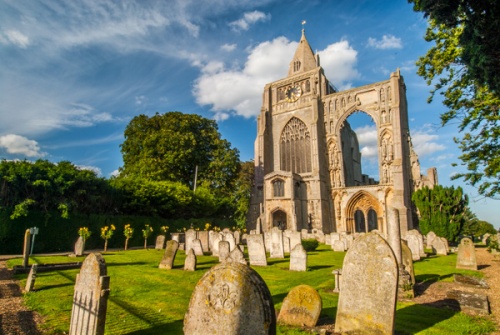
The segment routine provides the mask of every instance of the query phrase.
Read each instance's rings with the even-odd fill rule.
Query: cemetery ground
[[[414,263],[418,295],[414,300],[398,301],[395,323],[396,334],[498,334],[494,322],[500,322],[500,262],[495,262],[485,248],[477,247],[477,256],[480,271],[461,270],[455,269],[456,255],[440,256],[430,256]],[[172,271],[157,268],[165,250],[145,249],[123,251],[110,251],[103,253],[111,279],[106,322],[106,334],[183,334],[183,320],[195,285],[205,272],[218,263],[218,258],[210,256],[197,256],[197,270],[193,272],[183,271],[185,251],[178,251]],[[23,300],[20,287],[25,287],[27,274],[18,274],[12,281],[11,274],[5,267],[5,261],[0,261],[0,333],[9,334],[67,334],[70,322],[73,291],[78,270],[64,270],[38,273],[35,284],[35,291],[26,293]],[[308,272],[289,272],[289,255],[284,259],[268,259],[268,267],[252,267],[262,276],[270,290],[276,310],[280,309],[283,300],[292,288],[301,284],[307,284],[317,289],[322,298],[323,308],[317,327],[308,329],[278,327],[277,334],[332,334],[339,294],[333,292],[335,281],[331,271],[341,268],[345,253],[332,251],[329,246],[321,245],[316,251],[308,252]],[[480,289],[480,293],[489,296],[492,312],[490,316],[471,316],[457,310],[446,297],[446,292],[457,285],[453,280],[454,273],[484,277],[491,289]],[[83,261],[83,257],[71,258],[66,256],[30,257],[30,264],[57,263]],[[9,268],[22,263],[21,258],[6,261]],[[15,322],[27,322],[21,332]],[[460,286],[461,290],[478,290]]]

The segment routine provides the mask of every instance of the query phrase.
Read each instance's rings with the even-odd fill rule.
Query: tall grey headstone
[[[76,242],[74,246],[74,252],[76,256],[82,256],[84,252],[84,248],[85,244],[82,237],[80,235]]]
[[[194,239],[191,244],[191,250],[193,250],[196,256],[203,256],[203,250],[201,241],[198,239]]]
[[[398,288],[398,265],[392,249],[386,241],[376,233],[369,233],[358,238],[347,252],[344,261],[342,271],[341,290],[339,296],[335,326],[335,332],[344,333],[369,334],[393,334],[397,292]]]
[[[277,321],[278,323],[288,325],[302,327],[302,326],[311,327],[315,327],[322,309],[322,300],[318,292],[313,287],[306,285],[300,285],[293,288],[284,299]]]
[[[409,231],[406,235],[406,239],[408,246],[411,251],[412,255],[412,260],[416,261],[420,260],[421,256],[420,251],[420,245],[418,236],[413,234],[409,234]]]
[[[277,227],[273,227],[271,230],[271,234],[270,253],[270,258],[284,258],[283,234],[282,230],[281,230]]]
[[[30,229],[26,229],[24,237],[23,252],[23,261],[22,266],[24,267],[28,267],[29,263],[30,250],[31,246],[31,238]]]
[[[220,256],[219,255],[219,242],[222,241],[222,235],[218,233],[214,233],[216,234],[211,235],[212,240],[211,241],[212,255],[216,257]]]
[[[283,241],[284,253],[289,253],[291,252],[290,245],[290,238],[285,236],[283,236]]]
[[[193,247],[192,245],[193,241],[193,240],[197,239],[197,232],[193,229],[188,229],[185,233],[185,250],[187,251]]]
[[[346,250],[345,240],[334,240],[332,246],[333,251],[340,252],[345,252]]]
[[[301,236],[301,232],[297,231],[292,231],[289,233],[290,243],[290,250],[293,250],[297,244],[301,244],[301,240],[302,240]]]
[[[446,245],[443,240],[439,237],[437,237],[432,240],[432,244],[431,247],[434,253],[438,255],[448,255]]]
[[[259,274],[248,266],[234,262],[223,262],[206,272],[196,285],[190,300],[189,307],[184,319],[184,335],[202,335],[213,334],[236,335],[276,335],[276,318],[272,297],[266,284]]]
[[[460,245],[458,247],[458,251],[456,265],[456,269],[478,270],[477,264],[475,248],[474,244],[470,238],[464,238],[460,241]]]
[[[256,234],[247,236],[247,241],[248,253],[250,265],[257,266],[267,266],[266,250],[264,246],[263,235],[261,234]]]
[[[161,269],[172,269],[177,251],[179,247],[179,243],[175,240],[171,240],[166,243],[166,249],[162,259],[159,265],[160,270]]]
[[[106,264],[103,257],[99,254],[90,253],[85,259],[82,265],[80,272],[77,276],[74,291],[73,304],[71,316],[70,330],[69,335],[79,335],[83,334],[90,335],[100,335],[104,333],[106,317],[107,301],[109,293],[109,286],[110,278],[107,274]]]
[[[307,269],[307,253],[306,251],[301,244],[297,244],[294,248],[290,253],[290,265],[289,269],[292,271],[306,271]]]
[[[224,261],[229,257],[230,251],[230,243],[227,241],[220,241],[219,244],[219,262],[223,262]]]
[[[210,251],[209,244],[209,231],[203,230],[205,231],[198,231],[197,233],[197,237],[201,242],[201,244],[203,252],[208,252]]]
[[[228,242],[229,244],[230,251],[234,250],[234,249],[236,246],[236,242],[234,236],[232,232],[225,232],[223,236],[223,240]]]
[[[165,242],[165,235],[158,235],[155,242],[155,249],[160,250],[162,250],[164,248]]]
[[[238,245],[241,243],[241,232],[237,230],[238,231],[234,231],[233,234],[235,240],[235,244]]]
[[[184,270],[187,271],[196,271],[196,267],[197,263],[196,255],[193,249],[189,249],[189,250],[186,255],[184,266]]]
[[[427,233],[426,238],[426,245],[427,249],[432,249],[432,245],[433,241],[437,236],[433,231],[431,231]]]

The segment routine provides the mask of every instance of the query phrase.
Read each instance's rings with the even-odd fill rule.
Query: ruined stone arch
[[[281,170],[296,173],[302,173],[311,172],[312,168],[311,159],[311,139],[310,132],[307,126],[303,121],[296,117],[292,117],[283,128],[280,138],[280,158]]]
[[[377,129],[381,128],[380,127],[379,113],[371,108],[363,108],[363,105],[354,105],[349,108],[343,113],[340,116],[335,126],[335,130],[334,133],[337,137],[338,136],[340,135],[340,131],[344,123],[347,119],[348,117],[357,112],[365,113],[366,114],[371,117]]]
[[[359,191],[350,198],[345,209],[346,221],[347,219],[346,225],[347,231],[352,233],[359,232],[368,232],[375,229],[381,230],[383,219],[383,209],[380,203],[375,196],[365,191]],[[364,231],[360,231],[360,227],[364,227]],[[364,224],[360,223],[364,219]]]

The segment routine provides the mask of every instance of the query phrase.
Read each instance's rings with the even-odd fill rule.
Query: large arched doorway
[[[360,191],[351,198],[347,204],[346,213],[347,223],[346,227],[348,232],[357,233],[365,233],[374,230],[381,230],[381,226],[382,208],[380,204],[374,196],[365,191]]]
[[[272,217],[273,227],[277,227],[282,230],[286,230],[287,228],[287,213],[281,210],[275,210],[277,211],[273,212]]]

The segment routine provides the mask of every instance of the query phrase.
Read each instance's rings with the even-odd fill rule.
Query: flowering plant
[[[107,249],[108,241],[112,236],[116,228],[112,223],[110,226],[105,226],[101,228],[101,233],[100,237],[105,240],[104,250],[106,253]]]
[[[169,227],[170,226],[161,226],[160,229],[163,233],[166,233],[168,231]]]
[[[85,244],[85,241],[89,238],[92,233],[87,227],[80,227],[78,231],[78,234],[82,239]]]
[[[144,239],[144,247],[146,250],[147,246],[147,240],[149,236],[150,236],[153,231],[153,228],[148,224],[146,224],[145,227],[146,228],[142,230],[142,232]]]
[[[210,230],[211,224],[210,223],[206,223],[205,226],[204,230],[206,231]]]
[[[134,229],[129,225],[131,224],[126,224],[124,227],[124,236],[126,237],[125,244],[125,250],[127,250],[128,244],[129,239],[133,236]]]

